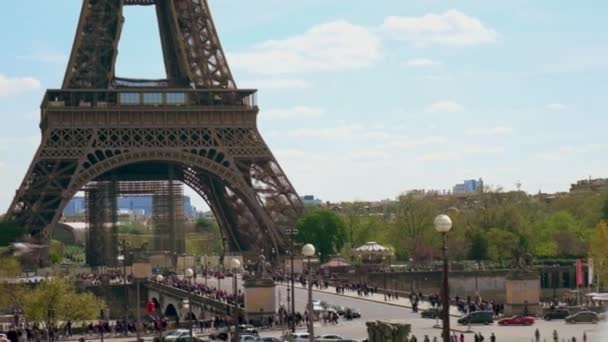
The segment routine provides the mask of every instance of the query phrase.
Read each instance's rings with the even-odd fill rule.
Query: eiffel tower
[[[207,0],[83,0],[80,18],[62,88],[47,90],[41,105],[41,143],[5,217],[26,228],[34,243],[47,244],[65,206],[74,195],[89,184],[98,182],[135,181],[179,181],[189,186],[207,202],[218,221],[228,249],[232,251],[280,253],[288,249],[286,231],[303,211],[302,202],[257,129],[257,115],[256,90],[237,88],[224,54],[212,18]],[[115,65],[123,21],[123,7],[129,5],[155,6],[157,15],[167,79],[155,80],[118,78],[115,74]],[[46,264],[44,253],[40,253],[39,264]]]

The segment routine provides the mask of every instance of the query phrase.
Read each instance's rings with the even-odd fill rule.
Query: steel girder
[[[137,166],[158,163],[175,166],[175,178],[196,190],[208,203],[218,219],[229,248],[233,250],[254,251],[277,249],[280,254],[287,246],[286,232],[304,210],[300,199],[260,135],[255,122],[258,111],[253,91],[237,90],[220,43],[206,0],[84,0],[75,40],[61,91],[50,92],[42,104],[42,142],[6,216],[24,226],[36,241],[48,242],[52,230],[69,200],[89,182],[98,181],[122,169],[129,168],[129,174],[118,174],[130,181],[147,180],[150,176],[146,168]],[[123,21],[122,10],[123,5],[156,5],[168,81],[120,81],[114,75],[117,48]],[[118,100],[123,91],[181,93],[186,101],[178,106],[165,103],[153,106],[143,103],[125,105]]]
[[[63,85],[63,89],[108,88],[113,84],[116,58],[118,53],[118,45],[124,20],[123,15],[124,4],[156,5],[159,28],[166,70],[170,86],[175,86],[215,89],[237,89],[227,62],[206,0],[175,0],[141,1],[107,0],[84,0],[77,32]]]

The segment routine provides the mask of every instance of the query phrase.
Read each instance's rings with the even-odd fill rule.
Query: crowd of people
[[[242,307],[244,304],[244,296],[241,290],[238,290],[237,294],[232,293],[201,283],[189,280],[185,278],[174,275],[163,279],[162,284],[183,290],[213,300],[223,302],[234,306],[238,301],[238,305]],[[156,281],[154,277],[150,279]]]

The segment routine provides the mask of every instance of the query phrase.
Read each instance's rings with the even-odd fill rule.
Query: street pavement
[[[359,297],[356,293],[348,292],[343,295],[335,293],[335,288],[331,287],[326,290],[313,290],[313,300],[321,300],[331,304],[339,305],[359,309],[363,318],[350,321],[341,318],[339,325],[324,325],[318,322],[315,326],[315,335],[328,334],[337,334],[349,338],[361,340],[367,338],[366,321],[387,320],[404,323],[412,324],[412,332],[421,342],[426,334],[432,340],[435,335],[439,339],[442,330],[434,327],[437,323],[434,319],[422,319],[419,312],[414,314],[410,307],[409,299],[401,297],[398,301],[384,302],[384,296],[380,294],[367,297]],[[497,341],[522,342],[533,341],[535,331],[538,327],[541,337],[541,341],[552,341],[552,334],[555,329],[558,333],[560,342],[565,341],[575,336],[578,341],[582,341],[583,332],[587,334],[588,342],[608,342],[608,325],[604,322],[597,325],[591,324],[581,324],[573,325],[565,324],[563,320],[548,321],[539,320],[532,326],[500,326],[496,323],[491,325],[473,325],[471,328],[474,333],[481,332],[488,342],[492,332],[496,335]],[[457,324],[459,313],[453,307],[451,311],[450,327],[456,330],[458,335],[463,331],[466,341],[473,341],[473,333],[464,333],[468,327]],[[296,294],[295,299],[296,311],[304,312],[307,302],[307,291],[296,282],[295,289]],[[286,305],[287,299],[287,285],[278,285],[276,293],[277,303]],[[221,288],[227,291],[232,291],[232,278],[221,279]],[[275,331],[261,334],[262,336],[279,337],[281,332]],[[421,302],[420,309],[428,307],[428,302]],[[600,330],[606,331],[605,338],[600,338]],[[210,284],[217,285],[217,279],[209,280]],[[296,331],[306,331],[305,327],[301,327]]]

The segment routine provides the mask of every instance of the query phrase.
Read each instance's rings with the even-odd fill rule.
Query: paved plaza
[[[412,324],[412,332],[421,342],[426,334],[432,339],[435,335],[439,339],[441,330],[433,327],[438,323],[433,319],[422,319],[419,313],[412,312],[410,301],[406,298],[384,302],[383,294],[377,294],[364,297],[360,297],[355,293],[336,294],[333,287],[323,290],[313,290],[313,299],[357,309],[361,312],[362,318],[349,321],[342,319],[338,325],[324,325],[318,322],[315,326],[315,335],[335,333],[348,338],[362,340],[367,338],[366,321],[379,320],[388,320]],[[589,342],[608,342],[608,336],[600,339],[600,333],[603,328],[608,333],[608,326],[605,322],[597,325],[591,324],[580,324],[574,325],[566,324],[563,320],[551,321],[537,320],[533,326],[500,326],[496,323],[491,325],[472,325],[471,330],[475,333],[482,333],[488,342],[492,332],[496,335],[497,341],[522,342],[533,341],[535,329],[539,329],[541,336],[541,341],[552,341],[553,330],[558,331],[559,341],[567,341],[574,336],[580,342],[585,332]],[[457,320],[461,314],[452,306],[451,311],[451,327],[459,336],[462,331],[465,337],[465,341],[473,341],[473,333],[467,333],[468,326],[458,325]],[[296,281],[295,288],[295,301],[296,311],[304,312],[307,302],[307,291]],[[287,285],[279,284],[276,291],[277,303],[285,305],[287,300]],[[221,287],[227,291],[231,291],[232,278],[221,279]],[[281,335],[280,330],[260,334],[266,336],[277,337]],[[422,302],[419,307],[421,311],[429,306],[428,302]],[[217,286],[217,279],[207,279],[213,286]],[[306,331],[303,326],[297,331]]]

